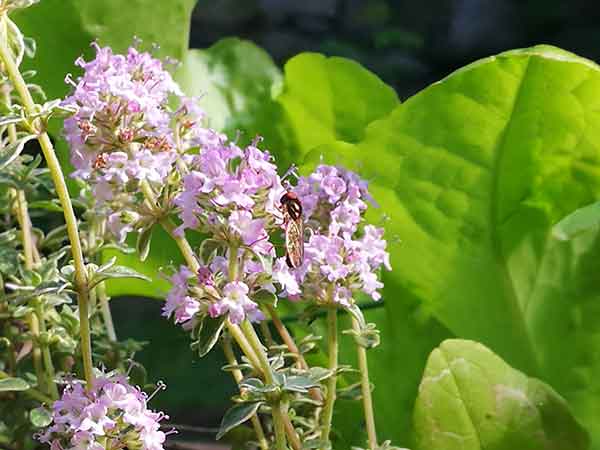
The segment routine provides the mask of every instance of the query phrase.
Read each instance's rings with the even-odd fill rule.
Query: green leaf
[[[122,278],[143,280],[147,282],[151,282],[151,279],[145,275],[127,266],[111,265],[110,267],[100,268],[94,274],[89,283],[89,287],[90,289],[102,282],[111,279],[122,279]]]
[[[149,49],[154,42],[161,47],[155,52],[159,57],[170,56],[181,60],[188,49],[190,16],[196,0],[174,0],[167,2],[158,2],[151,0],[133,0],[125,2],[118,0],[107,0],[99,2],[95,0],[45,0],[37,5],[14,14],[14,19],[25,35],[33,37],[38,43],[35,61],[25,59],[24,67],[37,70],[37,80],[43,80],[44,89],[50,98],[64,97],[68,90],[68,86],[64,81],[65,74],[79,71],[74,65],[75,59],[82,54],[89,58],[93,53],[88,44],[97,39],[101,46],[110,45],[115,52],[123,52],[132,44],[135,36],[143,40],[143,47]]]
[[[29,415],[31,423],[37,428],[42,428],[48,426],[52,421],[52,416],[50,412],[44,407],[39,407],[31,410]]]
[[[286,377],[283,387],[284,390],[303,393],[308,392],[309,387],[310,388],[319,386],[319,383],[308,377],[304,376],[296,375]]]
[[[24,120],[22,116],[16,115],[8,115],[0,117],[0,127],[12,124],[17,124],[23,121]]]
[[[589,437],[572,415],[566,402],[551,387],[512,368],[491,351],[479,343],[463,340],[445,340],[429,357],[415,406],[415,424],[418,450],[475,450],[484,449],[505,450],[569,449],[573,450],[588,449]]]
[[[222,420],[219,431],[216,437],[217,440],[221,439],[226,433],[249,419],[256,413],[258,409],[264,402],[253,402],[249,403],[244,403],[236,404],[226,412]]]
[[[600,225],[600,201],[583,207],[566,216],[555,225],[552,230],[554,237],[561,240],[568,240]]]
[[[152,238],[152,234],[153,226],[148,226],[139,232],[137,237],[136,248],[138,255],[141,261],[145,261],[150,251],[150,246]]]
[[[30,385],[24,380],[20,378],[14,378],[10,377],[8,378],[0,379],[0,392],[13,391],[24,391],[30,388]]]
[[[192,345],[192,349],[198,352],[199,357],[203,357],[208,354],[213,347],[217,343],[225,324],[226,316],[222,316],[216,319],[206,318],[196,340]]]
[[[63,209],[58,201],[52,200],[38,200],[28,204],[29,208],[34,209],[42,209],[51,212],[63,212]]]
[[[336,141],[355,143],[363,139],[367,125],[377,119],[384,117],[400,104],[398,98],[394,90],[356,62],[345,58],[329,57],[314,53],[303,53],[286,62],[283,92],[276,99],[284,111],[284,117],[293,135],[294,157],[300,158],[314,147]]]
[[[0,170],[5,168],[17,158],[23,150],[26,143],[33,139],[37,137],[34,135],[27,135],[22,137],[15,142],[6,146],[0,150]]]
[[[188,51],[176,78],[187,95],[202,97],[201,104],[206,113],[209,126],[218,130],[228,132],[234,137],[237,129],[250,132],[257,114],[261,114],[264,105],[281,87],[281,72],[266,52],[249,41],[232,38],[227,38],[219,41],[208,49],[193,49]]]
[[[336,141],[311,150],[305,169],[314,167],[322,155],[327,162],[352,168],[370,181],[370,191],[382,208],[369,210],[369,221],[385,225],[393,271],[383,273],[385,310],[400,309],[408,301],[417,321],[431,316],[441,334],[478,339],[518,369],[545,380],[569,401],[577,418],[592,432],[593,449],[600,449],[599,411],[595,406],[600,400],[600,359],[590,356],[600,354],[598,311],[600,300],[600,279],[595,268],[600,255],[600,238],[596,229],[563,243],[552,237],[552,225],[572,210],[597,200],[600,192],[600,117],[594,112],[600,101],[600,71],[594,63],[553,47],[543,46],[506,53],[471,64],[412,97],[384,117],[369,124],[360,143]],[[396,374],[421,360],[409,359],[395,371],[388,369],[413,342],[398,334],[400,316],[380,313],[379,320],[367,317],[368,322],[395,324],[395,329],[381,330],[382,346],[369,352],[369,359],[374,370],[376,407],[389,413],[377,414],[381,435],[407,446],[404,417],[396,418],[392,413],[411,390],[412,376],[391,389]],[[429,337],[421,335],[421,350],[431,345]],[[352,433],[350,420],[341,432]],[[307,121],[302,127],[309,135],[311,128]]]

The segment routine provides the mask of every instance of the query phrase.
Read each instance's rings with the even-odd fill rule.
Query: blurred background
[[[540,44],[552,44],[596,61],[600,60],[600,2],[588,0],[301,0],[205,0],[198,3],[192,19],[191,47],[204,48],[227,36],[238,36],[253,41],[268,52],[281,66],[292,56],[303,51],[312,51],[355,59],[396,89],[402,100],[456,69],[476,59],[506,50]]]
[[[460,67],[479,58],[510,49],[544,43],[558,46],[594,60],[600,61],[600,7],[598,2],[587,0],[525,0],[411,0],[201,0],[193,13],[190,46],[196,48],[207,48],[223,37],[236,36],[253,41],[268,52],[281,67],[292,56],[305,50],[351,58],[358,61],[396,89],[403,100]],[[187,449],[187,442],[202,440],[214,443],[214,433],[234,391],[234,385],[220,367],[224,363],[219,352],[213,352],[200,361],[189,349],[189,339],[183,331],[160,317],[161,302],[144,299],[122,298],[112,302],[120,336],[147,341],[146,349],[136,356],[147,368],[153,378],[165,380],[170,387],[156,398],[155,407],[169,411],[173,424],[186,424],[189,428],[179,426],[183,440],[170,445]],[[137,320],[128,320],[133,310]]]

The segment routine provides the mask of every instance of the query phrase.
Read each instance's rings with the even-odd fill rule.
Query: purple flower
[[[193,273],[185,266],[181,266],[180,271],[174,274],[171,278],[172,288],[167,296],[166,301],[162,310],[162,315],[168,318],[174,316],[175,324],[184,323],[192,319],[196,313],[200,310],[200,303],[192,297],[188,295],[188,279],[192,277]]]
[[[230,214],[228,222],[230,229],[241,238],[242,243],[253,248],[257,252],[266,254],[271,253],[273,247],[268,240],[269,237],[265,229],[265,219],[253,219],[250,212],[243,210],[235,210]]]
[[[364,221],[363,215],[367,207],[367,202],[374,203],[367,190],[367,183],[352,172],[336,167],[321,165],[307,177],[300,178],[297,186],[294,190],[302,202],[306,222],[313,232],[305,245],[304,264],[293,272],[296,285],[302,285],[304,297],[313,298],[320,302],[333,302],[343,307],[352,306],[355,291],[362,291],[378,301],[381,297],[379,290],[384,287],[378,276],[378,271],[382,266],[391,271],[389,256],[386,250],[386,242],[383,238],[383,229],[368,225],[362,225]],[[280,281],[285,290],[289,284],[293,286],[281,268],[276,265],[273,272],[274,279]]]
[[[51,449],[67,449],[104,450],[104,448],[138,448],[142,450],[161,450],[166,435],[159,430],[160,426],[159,422],[164,418],[164,414],[151,411],[147,407],[146,395],[137,388],[130,385],[126,377],[119,375],[104,374],[96,378],[91,389],[87,392],[81,383],[74,381],[68,384],[59,400],[52,405],[52,424],[38,437],[41,442],[50,443]]]
[[[283,295],[287,296],[292,295],[296,295],[301,293],[301,289],[295,276],[291,272],[286,262],[285,256],[277,259],[274,265],[272,274],[274,282],[280,284],[283,290]]]
[[[214,318],[228,313],[230,321],[235,324],[239,324],[247,317],[252,321],[259,321],[264,319],[262,312],[258,309],[258,305],[251,300],[248,296],[249,290],[248,286],[242,282],[234,281],[225,285],[223,289],[223,297],[218,301],[212,304],[208,309],[210,316]]]
[[[252,245],[255,251],[270,253],[273,247],[268,243],[268,231],[277,227],[275,214],[279,199],[284,190],[270,155],[260,150],[254,145],[241,149],[220,136],[209,140],[201,148],[199,154],[192,158],[188,173],[184,175],[183,189],[173,201],[178,207],[180,217],[183,223],[181,229],[192,228],[216,236],[231,235],[231,231],[244,245]],[[229,219],[218,220],[225,217]],[[255,243],[259,248],[254,248]]]

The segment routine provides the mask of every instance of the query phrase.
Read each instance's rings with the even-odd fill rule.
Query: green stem
[[[259,445],[262,450],[268,450],[269,446],[264,434],[263,428],[257,414],[256,414],[251,417],[251,421],[256,434]],[[233,352],[230,340],[225,338],[223,341],[223,350],[228,364],[233,365],[237,365],[237,361]],[[243,377],[241,370],[237,369],[232,370],[232,374],[235,380],[238,384],[242,381]]]
[[[373,405],[369,377],[367,357],[366,349],[363,346],[356,344],[359,367],[361,375],[361,386],[363,407],[368,438],[369,448],[371,450],[375,450],[378,445],[377,440]],[[352,322],[353,328],[356,332],[360,332],[360,324],[353,318]]]
[[[196,272],[200,269],[200,265],[196,258],[190,245],[184,235],[180,236],[175,233],[175,225],[168,219],[166,218],[159,221],[164,230],[168,233],[178,246],[182,255],[188,266],[192,271]],[[225,323],[230,333],[250,361],[254,368],[259,372],[261,366],[259,361],[248,342],[237,325],[232,324],[228,319]],[[148,197],[149,193],[145,191],[146,197],[151,203],[155,203],[153,199]]]
[[[36,376],[38,387],[43,390],[45,390],[45,383],[43,367],[42,360],[42,354],[39,345],[39,339],[40,330],[39,323],[37,315],[33,312],[32,312],[27,315],[28,326],[30,330],[33,337],[33,342],[32,357],[34,369]]]
[[[59,395],[55,379],[55,370],[48,343],[41,345],[46,374],[47,391],[53,399],[58,399]],[[43,311],[43,306],[38,298],[36,301],[36,314],[38,318],[40,326],[40,332],[46,335],[47,331]]]
[[[327,392],[323,413],[323,421],[321,439],[329,443],[333,414],[333,409],[336,398],[337,378],[336,374],[338,366],[338,344],[337,321],[337,311],[335,307],[331,307],[327,313],[328,343],[329,362],[328,365],[329,369],[333,371],[333,375],[328,379]]]
[[[248,320],[244,320],[240,326],[241,329],[251,346],[254,353],[258,358],[266,384],[274,384],[274,377],[264,348],[252,325]],[[284,434],[284,446],[286,433],[294,450],[300,450],[302,445],[296,432],[289,418],[288,414],[284,412],[285,408],[281,400],[271,405],[276,434],[276,441],[279,445],[277,433],[277,425],[280,420]]]
[[[116,342],[117,339],[111,312],[106,291],[105,282],[100,282],[95,289],[96,295],[100,304],[100,308],[108,338],[110,342]],[[97,228],[103,225],[98,223],[96,216],[93,216],[89,223],[88,242],[88,246],[87,250],[89,255],[95,255],[96,253]],[[97,262],[95,256],[92,262]]]
[[[77,225],[77,221],[69,195],[62,170],[47,132],[39,132],[37,138],[43,153],[64,213],[67,231],[71,248],[75,271],[75,286],[78,296],[81,337],[81,345],[85,378],[89,389],[93,380],[90,331],[88,314],[89,312],[87,275]],[[28,116],[32,116],[35,112],[35,104],[26,84],[14,60],[7,42],[6,27],[7,15],[2,16],[4,23],[4,34],[0,40],[0,58],[11,81],[20,97],[23,107]]]
[[[109,301],[106,291],[105,283],[101,281],[98,285],[96,289],[99,302],[104,323],[109,341],[113,342],[117,342],[116,330],[115,329],[110,308]]]
[[[288,348],[290,352],[296,355],[298,368],[305,370],[308,370],[308,365],[302,354],[295,343],[293,338],[277,313],[276,309],[271,305],[266,305],[266,308],[271,318],[272,322],[281,338]],[[320,402],[324,401],[323,400],[320,390],[316,388],[309,389],[309,394],[313,400]]]
[[[16,208],[19,225],[21,229],[23,249],[25,261],[25,268],[32,271],[33,265],[33,246],[31,232],[30,230],[27,206],[27,202],[25,194],[22,190],[16,190]]]
[[[272,409],[272,413],[274,429],[276,448],[278,450],[287,450],[286,435],[285,425],[283,419],[280,409],[278,405],[273,405]]]

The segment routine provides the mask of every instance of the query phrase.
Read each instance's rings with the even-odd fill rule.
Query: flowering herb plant
[[[283,180],[272,155],[261,147],[260,137],[244,147],[208,127],[200,99],[185,96],[169,72],[169,64],[134,45],[121,55],[94,42],[95,57],[89,61],[80,58],[74,63],[84,71],[80,77],[65,76],[71,92],[64,100],[37,104],[32,94],[42,90],[27,83],[18,67],[27,49],[20,31],[5,13],[2,19],[0,54],[3,69],[2,90],[4,94],[2,192],[6,207],[3,239],[13,259],[1,267],[3,326],[8,331],[4,350],[8,358],[0,382],[11,401],[19,401],[35,440],[54,449],[162,449],[167,435],[177,432],[160,426],[165,414],[148,409],[149,398],[131,377],[129,357],[141,344],[117,339],[104,284],[112,278],[145,277],[102,256],[105,248],[137,253],[143,261],[151,249],[153,228],[162,226],[180,250],[186,264],[164,269],[172,287],[166,295],[162,314],[189,333],[192,348],[203,357],[219,343],[229,363],[223,369],[231,373],[240,388],[233,407],[225,414],[217,439],[247,420],[255,430],[249,446],[264,449],[332,448],[332,417],[338,389],[337,374],[351,370],[338,361],[338,311],[350,312],[360,366],[357,370],[371,450],[392,446],[377,442],[365,350],[379,344],[375,325],[366,323],[357,302],[364,293],[377,302],[380,298],[380,269],[391,270],[382,229],[364,222],[365,209],[374,204],[365,181],[348,169],[321,164],[308,176],[297,176],[293,168]],[[321,338],[310,335],[298,342],[282,322],[278,311],[289,302],[303,305],[309,315],[327,314],[327,365],[310,364],[306,355]],[[45,129],[50,117],[64,117],[63,131],[81,193],[73,199],[66,190],[65,178]],[[64,212],[66,224],[38,231],[29,215],[33,205]],[[294,265],[291,260],[285,197],[293,196],[297,205]],[[38,140],[47,166],[25,154],[25,142]],[[190,233],[204,236],[199,246],[188,243]],[[129,234],[137,236],[136,250],[126,245]],[[270,320],[280,336],[274,337],[266,325]],[[13,433],[23,433],[23,424],[14,423]],[[29,6],[8,2],[8,8]],[[30,361],[35,374],[26,371]],[[75,208],[83,212],[78,219]]]
[[[185,402],[201,408],[220,394],[221,425],[201,431],[233,448],[276,449],[394,450],[391,441],[418,450],[486,449],[505,450],[586,450],[600,448],[598,417],[600,354],[596,261],[600,256],[598,230],[600,154],[598,148],[600,66],[549,45],[508,52],[470,64],[401,103],[395,91],[366,69],[348,59],[303,52],[287,61],[282,72],[266,53],[248,41],[228,37],[207,49],[188,49],[187,26],[195,0],[39,2],[35,0],[0,0],[0,449],[157,450],[186,446],[187,418],[175,425],[181,400],[167,397],[185,392]],[[129,318],[119,312],[110,296],[155,297],[161,302],[142,320],[136,303],[123,299]],[[137,326],[146,343],[126,337]],[[159,357],[166,346],[177,367]],[[164,330],[185,344],[176,348]],[[39,38],[39,48],[21,30]],[[149,376],[140,361],[152,363]]]

